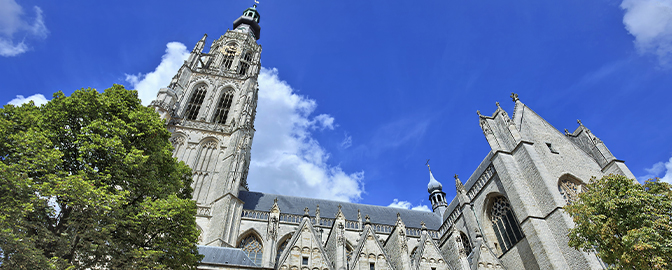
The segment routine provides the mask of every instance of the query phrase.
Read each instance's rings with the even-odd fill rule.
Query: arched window
[[[261,266],[263,250],[263,247],[260,240],[254,235],[250,234],[240,242],[239,246],[257,266]]]
[[[276,264],[280,262],[279,261],[280,257],[286,248],[288,244],[289,240],[290,239],[286,239],[286,240],[282,242],[283,243],[279,245],[276,256],[275,262]]]
[[[462,243],[463,247],[464,247],[466,255],[468,255],[471,253],[472,249],[472,247],[470,241],[468,237],[465,233],[461,232],[460,231],[460,236]]]
[[[216,123],[221,124],[225,124],[228,116],[229,110],[231,106],[234,93],[233,90],[230,90],[223,94],[222,94],[219,100],[213,120]]]
[[[223,66],[225,70],[229,70],[231,67],[237,51],[237,49],[235,45],[228,45],[230,46],[225,46],[222,51],[224,56],[223,61]]]
[[[196,89],[195,89],[190,98],[187,104],[187,107],[185,113],[186,118],[190,120],[195,120],[197,117],[201,107],[203,101],[206,94],[206,90],[207,86],[205,85],[201,85]]]
[[[559,181],[558,189],[563,198],[567,204],[570,204],[578,199],[579,193],[583,192],[584,186],[580,182],[573,179],[564,178]]]
[[[523,238],[523,234],[509,202],[504,196],[500,196],[493,199],[492,205],[490,209],[490,218],[494,231],[503,253],[507,251]]]
[[[246,74],[249,68],[252,61],[252,55],[250,52],[246,52],[240,62],[240,64],[238,72],[239,75],[243,75]]]

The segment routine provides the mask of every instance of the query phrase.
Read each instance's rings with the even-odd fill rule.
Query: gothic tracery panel
[[[519,226],[518,221],[508,200],[502,196],[494,198],[489,212],[492,226],[503,253],[504,253],[514,246],[517,242],[521,240],[524,236]]]
[[[578,199],[578,195],[583,192],[584,186],[580,182],[573,179],[565,178],[560,180],[558,185],[558,189],[561,195],[567,204],[570,204]]]
[[[257,266],[261,266],[262,261],[263,249],[260,239],[253,234],[251,234],[244,238],[241,242],[238,247],[242,249],[248,256]]]

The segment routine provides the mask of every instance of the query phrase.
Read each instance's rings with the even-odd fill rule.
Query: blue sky
[[[656,175],[672,182],[672,127],[669,113],[672,84],[672,0],[524,1],[481,1],[262,1],[258,9],[261,14],[262,73],[259,80],[261,88],[251,170],[249,179],[251,190],[354,201],[369,204],[420,207],[428,204],[426,186],[429,179],[425,162],[429,158],[434,176],[443,184],[449,200],[455,193],[452,174],[468,177],[489,151],[475,112],[492,113],[498,100],[509,114],[514,106],[509,97],[512,92],[558,129],[575,130],[577,118],[602,139],[617,158],[624,160],[639,180]],[[206,32],[210,43],[232,26],[232,22],[254,1],[28,1],[0,0],[0,104],[22,102],[17,96],[49,99],[58,89],[68,94],[82,87],[105,89],[116,83],[140,90],[140,96],[153,97],[158,88],[166,86],[185,55]]]

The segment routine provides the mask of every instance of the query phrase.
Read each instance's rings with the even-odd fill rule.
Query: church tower
[[[167,128],[172,133],[171,142],[175,148],[172,155],[192,168],[193,176],[193,198],[198,205],[197,223],[201,230],[199,244],[217,246],[234,246],[242,209],[242,202],[239,198],[239,190],[248,190],[246,181],[250,160],[250,150],[255,130],[254,125],[258,95],[258,86],[257,79],[260,69],[260,59],[261,47],[257,42],[260,36],[260,16],[255,6],[247,9],[233,24],[233,30],[229,30],[218,39],[214,40],[208,52],[204,52],[207,34],[197,42],[189,57],[173,78],[167,88],[161,88],[155,100],[151,104],[168,123]]]

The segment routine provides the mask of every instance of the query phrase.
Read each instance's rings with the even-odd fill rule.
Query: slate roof
[[[202,263],[216,264],[237,265],[242,266],[259,267],[250,259],[241,249],[235,248],[222,247],[208,246],[202,246],[198,245],[198,250],[200,254],[205,255],[201,262]]]
[[[318,204],[320,208],[320,216],[323,218],[334,218],[338,210],[338,205],[342,205],[341,209],[347,220],[356,221],[359,208],[363,222],[366,215],[369,215],[371,222],[375,224],[381,224],[395,226],[397,218],[399,212],[406,227],[417,228],[421,227],[420,222],[425,221],[427,229],[434,230],[438,230],[442,223],[441,217],[431,212],[413,210],[372,205],[368,205],[319,199],[289,196],[247,191],[240,191],[239,198],[244,202],[243,209],[268,212],[272,206],[276,197],[278,200],[278,204],[281,213],[300,215],[304,215],[304,208],[308,207],[310,211],[310,216],[315,216],[315,209]]]

